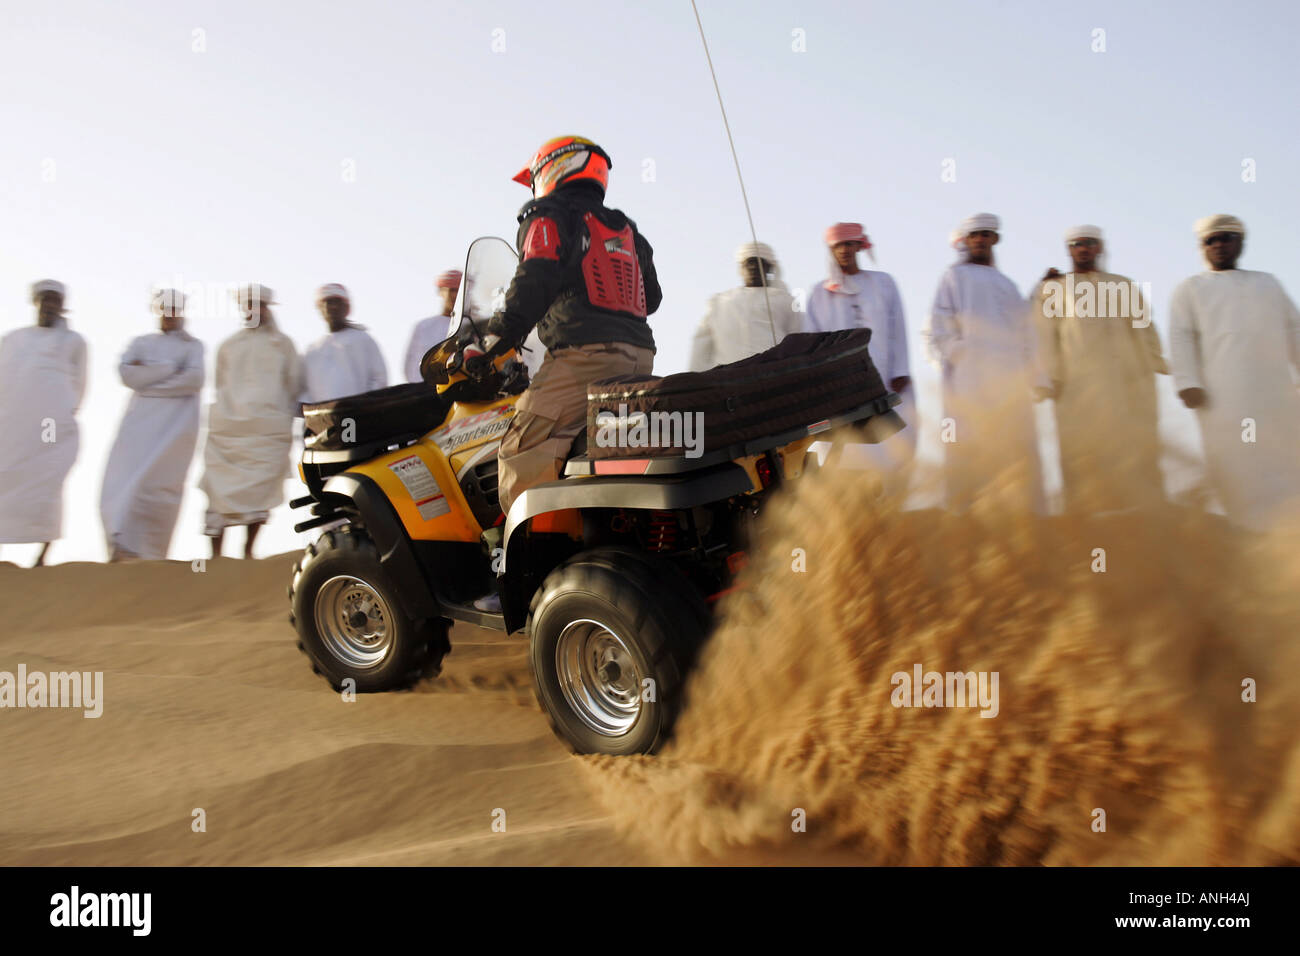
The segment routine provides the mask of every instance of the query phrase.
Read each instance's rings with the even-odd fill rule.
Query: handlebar
[[[502,375],[513,382],[515,375],[507,366],[512,360],[522,368],[513,348],[502,348],[501,338],[490,333],[481,342],[476,335],[463,342],[453,335],[428,351],[420,363],[421,378],[427,383],[436,386],[441,393],[458,381],[468,380],[481,384],[489,384],[493,377]]]

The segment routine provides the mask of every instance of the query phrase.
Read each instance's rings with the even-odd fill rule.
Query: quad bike
[[[309,493],[290,504],[312,510],[295,530],[324,529],[295,565],[289,593],[300,647],[332,686],[372,692],[399,688],[440,669],[454,621],[526,635],[536,695],[557,734],[578,753],[652,753],[666,740],[683,705],[686,676],[713,623],[713,605],[732,585],[745,561],[755,521],[770,493],[816,464],[808,445],[837,436],[877,442],[903,426],[892,408],[899,398],[880,386],[853,393],[847,410],[828,416],[790,409],[790,397],[770,388],[772,364],[734,363],[697,376],[592,384],[588,399],[662,400],[659,384],[689,378],[686,402],[701,399],[725,422],[758,411],[694,457],[673,450],[587,447],[581,435],[560,479],[526,489],[503,516],[497,497],[497,449],[529,378],[515,352],[491,358],[469,354],[455,333],[424,356],[423,381],[306,407],[307,437],[299,471]],[[474,334],[499,305],[518,262],[514,249],[502,239],[484,238],[471,243],[456,312]],[[836,366],[823,347],[821,360],[802,359],[797,380],[832,388]],[[501,598],[501,613],[478,611],[473,599],[495,590]],[[862,339],[857,369],[879,381]]]

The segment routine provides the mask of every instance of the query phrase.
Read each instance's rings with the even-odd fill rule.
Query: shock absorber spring
[[[650,551],[671,551],[676,548],[679,528],[676,516],[672,511],[651,511],[649,519],[648,539],[647,544]]]

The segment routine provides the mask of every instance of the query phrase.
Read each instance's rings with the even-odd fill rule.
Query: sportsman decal
[[[543,216],[533,220],[525,237],[523,245],[523,256],[525,260],[537,258],[559,260],[559,231],[554,220]]]
[[[459,419],[435,431],[431,436],[445,455],[450,455],[459,449],[479,441],[504,434],[514,413],[514,407],[507,405],[503,405],[482,413]]]

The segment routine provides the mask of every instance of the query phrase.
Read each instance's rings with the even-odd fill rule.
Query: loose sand
[[[91,564],[28,570],[0,563],[0,671],[104,671],[103,717],[86,720],[78,710],[0,709],[0,862],[14,864],[632,864],[681,861],[922,864],[1257,864],[1300,863],[1300,553],[1292,543],[1237,536],[1216,518],[1174,507],[1160,514],[1084,520],[1019,517],[983,507],[963,518],[932,511],[901,512],[871,495],[861,477],[821,475],[773,508],[744,590],[727,599],[727,618],[703,656],[676,739],[657,758],[574,758],[554,737],[532,698],[523,640],[456,625],[442,677],[411,690],[344,701],[311,671],[287,622],[286,590],[292,555],[251,562]],[[892,674],[924,670],[999,672],[999,715],[981,719],[978,709],[893,707]],[[1257,703],[1242,701],[1244,679],[1257,683]],[[207,832],[192,831],[194,810],[204,810]],[[1105,549],[1106,572],[1094,571],[1096,549]]]
[[[617,815],[620,831],[663,860],[724,859],[740,853],[781,860],[788,853],[877,864],[1219,865],[1300,863],[1300,556],[1296,538],[1267,539],[1234,533],[1220,518],[1184,508],[1089,519],[1041,518],[1000,510],[995,496],[961,518],[935,511],[900,511],[869,493],[866,482],[843,478],[805,483],[770,512],[765,548],[747,570],[750,589],[734,593],[689,689],[691,699],[674,741],[655,759],[590,759],[578,765]],[[999,673],[998,716],[983,718],[976,707],[894,707],[894,674],[911,674],[918,663],[926,671]],[[1247,679],[1255,685],[1256,702],[1243,701]]]

